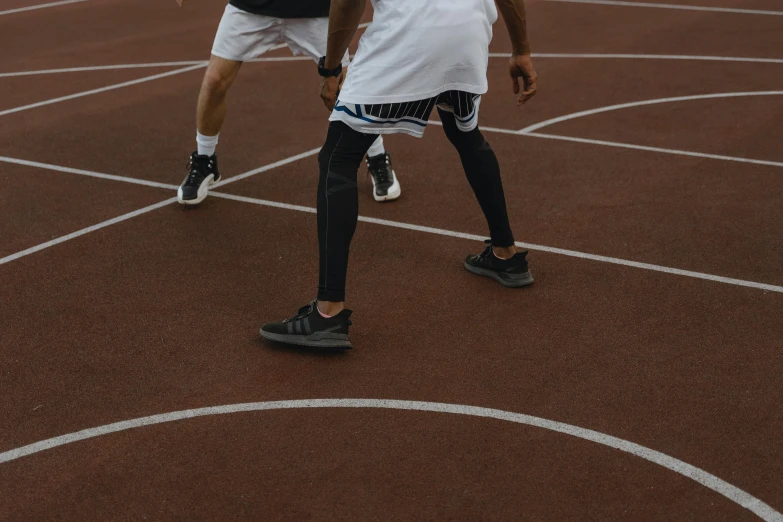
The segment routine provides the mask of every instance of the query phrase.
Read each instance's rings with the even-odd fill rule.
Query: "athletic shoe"
[[[368,156],[366,161],[373,185],[373,196],[376,201],[387,201],[397,199],[401,193],[401,188],[392,166],[390,157],[387,153],[383,153],[377,156],[371,157]]]
[[[465,261],[464,267],[472,273],[492,278],[504,286],[509,287],[520,287],[532,284],[534,280],[528,268],[528,263],[526,259],[528,252],[518,252],[511,258],[507,260],[501,259],[494,255],[490,240],[485,240],[486,248],[481,254],[477,255],[468,256]]]
[[[345,309],[338,314],[330,318],[324,318],[318,311],[315,299],[310,304],[299,309],[296,315],[281,322],[265,324],[260,330],[260,335],[265,339],[278,342],[302,346],[313,347],[343,349],[351,349],[352,345],[349,339],[349,327],[352,323],[349,319],[353,311]]]
[[[193,151],[188,166],[189,173],[178,190],[178,200],[180,204],[193,205],[201,203],[207,196],[209,187],[220,180],[220,174],[218,168],[216,155],[209,156],[203,155],[199,155]]]

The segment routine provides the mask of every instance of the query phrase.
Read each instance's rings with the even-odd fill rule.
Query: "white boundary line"
[[[123,182],[157,188],[177,190],[178,186],[174,185],[121,176],[107,174],[91,171],[66,167],[50,164],[8,157],[4,156],[0,156],[0,162],[15,164],[66,173],[76,174],[84,176]]]
[[[532,53],[533,58],[552,59],[630,59],[653,60],[681,60],[704,61],[783,64],[783,59],[773,58],[735,57],[686,55],[619,54],[599,54],[559,53]],[[208,61],[179,61],[144,63],[107,65],[36,70],[0,73],[0,78],[50,74],[82,72],[124,69],[166,67],[179,67],[202,64],[206,66]],[[249,60],[248,63],[273,62],[310,61],[310,57],[298,56],[286,56],[282,57],[265,57]],[[490,53],[489,58],[508,58],[510,53]]]
[[[645,54],[612,54],[590,53],[532,53],[532,58],[553,59],[629,59],[652,60],[678,60],[701,61],[738,62],[783,64],[783,59],[773,58],[733,57],[716,56],[694,55],[667,55]],[[489,58],[509,58],[510,53],[490,53]]]
[[[0,265],[2,265],[26,256],[43,250],[100,229],[116,224],[157,209],[177,201],[177,197],[173,197],[155,204],[140,209],[97,224],[63,236],[2,258],[0,258]]]
[[[206,66],[208,62],[203,60],[198,61],[182,61],[149,63],[123,64],[112,65],[92,66],[64,68],[24,71],[5,73],[0,73],[0,78],[52,74],[82,72],[127,69],[169,67],[179,67],[201,65]]]
[[[0,116],[2,116],[56,103],[121,88],[146,82],[191,71],[205,67],[206,61],[199,64],[138,79],[124,82],[104,87],[70,95],[47,100],[2,111],[0,111]]]
[[[7,263],[95,231],[152,211],[178,201],[173,197],[160,202],[77,231],[13,254],[0,258],[0,266]],[[176,190],[177,186],[100,173],[78,169],[74,169],[41,163],[4,157],[0,156],[0,161],[92,177],[126,182],[158,188],[172,189]],[[315,154],[321,149],[315,149],[285,159],[225,180],[215,186],[222,185],[282,166]]]
[[[751,91],[749,92],[737,92],[719,93],[685,96],[654,99],[626,103],[607,106],[597,108],[573,113],[554,118],[537,123],[520,130],[518,134],[526,134],[554,124],[578,118],[616,110],[657,104],[708,99],[716,99],[738,97],[765,96],[770,96],[783,95],[783,91]]]
[[[546,0],[552,2],[607,5],[617,6],[638,7],[701,11],[716,12],[721,12],[764,15],[783,16],[783,11],[756,10],[746,9],[716,7],[658,3],[636,2],[613,0]]]
[[[695,157],[718,160],[761,165],[766,166],[783,167],[783,162],[753,159],[747,158],[712,154],[689,151],[631,144],[566,136],[533,132],[524,132],[490,127],[480,126],[480,130],[488,132],[507,134],[545,139],[566,141],[604,146],[637,150],[667,154]],[[430,120],[427,124],[432,125],[442,126],[441,122],[434,120]]]
[[[687,277],[781,293],[783,293],[783,286],[779,286],[713,275],[709,274],[645,263],[547,246],[520,242],[515,242],[516,246],[521,248],[595,261],[642,269]],[[476,241],[484,241],[487,236],[452,231],[443,229],[363,216],[359,216],[358,221],[402,229]],[[264,206],[309,213],[316,213],[317,209],[309,207],[289,204],[218,192],[211,192],[216,197]]]
[[[519,135],[538,138],[565,141],[588,144],[653,152],[668,154],[703,158],[744,163],[776,167],[783,168],[783,162],[770,161],[704,153],[673,149],[639,145],[599,140],[587,139],[560,135],[556,135],[540,133],[527,133]]]
[[[0,16],[5,15],[26,11],[34,10],[51,7],[82,2],[87,0],[63,0],[60,1],[18,8],[2,11],[0,11]]]
[[[743,280],[629,260],[534,244],[515,242],[520,248],[647,270],[779,293],[783,293],[783,286]],[[63,172],[172,190],[176,190],[178,186],[101,173],[0,156],[0,161]],[[0,259],[0,265],[79,236],[156,209],[177,200],[174,198],[79,231],[12,255]],[[360,216],[358,221],[402,229],[477,241],[482,241],[487,238],[478,235],[382,219]],[[215,197],[264,206],[309,213],[317,213],[315,208],[265,200],[214,191],[209,192]],[[214,185],[217,188],[249,177],[318,154],[320,147],[227,179]],[[550,137],[545,134],[539,137]],[[562,137],[552,137],[557,140]]]
[[[0,453],[0,464],[40,452],[84,440],[142,427],[208,416],[264,411],[300,409],[333,408],[381,409],[443,413],[498,420],[544,429],[602,445],[640,458],[663,467],[696,482],[748,510],[767,522],[783,522],[783,515],[762,500],[702,469],[663,453],[630,441],[578,426],[533,416],[496,409],[465,405],[418,401],[367,399],[311,399],[258,402],[226,405],[177,411],[133,419],[95,427],[48,439]]]

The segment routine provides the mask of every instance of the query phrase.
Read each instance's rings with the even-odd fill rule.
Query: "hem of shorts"
[[[358,105],[398,103],[404,103],[433,98],[445,92],[456,90],[478,95],[486,94],[488,88],[471,84],[461,84],[456,83],[446,85],[438,89],[422,93],[417,93],[389,96],[355,96],[350,93],[340,92],[340,102]]]
[[[355,131],[364,134],[377,135],[400,134],[406,134],[415,138],[423,138],[425,127],[419,132],[403,127],[376,127],[371,124],[369,125],[359,125],[348,119],[344,119],[339,117],[335,118],[330,117],[330,121],[338,121],[343,123]]]
[[[265,52],[254,56],[246,57],[240,57],[230,56],[217,52],[213,49],[209,52],[214,56],[227,60],[239,62],[246,62],[259,57],[266,53]]]

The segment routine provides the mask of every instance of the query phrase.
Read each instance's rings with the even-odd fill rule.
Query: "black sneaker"
[[[318,311],[315,299],[308,305],[301,308],[295,316],[278,323],[269,323],[262,326],[260,334],[263,339],[302,346],[326,348],[351,349],[352,345],[349,339],[349,327],[352,323],[349,319],[353,311],[345,309],[335,316],[325,319]]]
[[[492,278],[504,286],[509,287],[521,287],[529,285],[534,282],[533,278],[528,268],[528,263],[526,259],[528,252],[518,252],[511,258],[507,260],[502,260],[493,254],[490,240],[484,240],[488,247],[480,254],[467,257],[464,264],[465,268],[472,273]]]
[[[209,156],[203,155],[198,155],[197,152],[193,152],[187,167],[189,173],[178,190],[178,202],[182,204],[193,205],[201,203],[207,196],[209,187],[220,180],[220,176],[218,168],[216,155]]]
[[[368,156],[366,161],[373,185],[373,196],[376,201],[388,201],[397,199],[401,193],[401,188],[391,163],[391,158],[386,152],[377,156],[371,157]]]

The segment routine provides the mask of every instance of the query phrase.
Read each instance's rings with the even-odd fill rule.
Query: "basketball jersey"
[[[349,68],[339,99],[348,103],[365,104],[404,102],[432,97],[444,92],[454,90],[483,95],[487,90],[488,47],[492,37],[492,27],[498,16],[494,0],[372,0],[374,11],[373,21],[361,38],[357,52]]]

